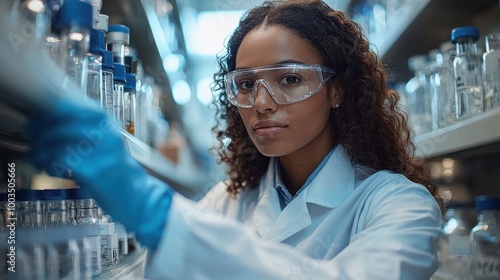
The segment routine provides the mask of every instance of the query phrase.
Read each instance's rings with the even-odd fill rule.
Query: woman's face
[[[326,86],[307,99],[295,103],[283,105],[275,103],[265,86],[260,83],[255,98],[255,105],[251,108],[237,108],[249,135],[259,151],[266,156],[281,157],[291,155],[313,156],[319,153],[323,156],[333,147],[333,141],[328,120],[331,108],[336,105],[335,100],[331,99]],[[321,58],[315,53],[309,42],[298,36],[290,30],[281,26],[269,26],[262,28],[257,28],[249,32],[243,40],[238,50],[236,58],[236,68],[253,68],[273,65],[286,62],[309,64],[322,64]]]

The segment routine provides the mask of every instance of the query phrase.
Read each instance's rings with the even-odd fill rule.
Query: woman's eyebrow
[[[269,65],[265,66],[265,67],[269,67],[280,66],[284,64],[305,64],[303,62],[291,59],[282,61]],[[242,70],[251,69],[255,67],[238,67],[234,69],[237,70]],[[258,68],[260,68],[259,66]]]

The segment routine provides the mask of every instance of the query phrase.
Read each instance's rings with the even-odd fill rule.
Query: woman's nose
[[[269,86],[262,80],[259,80],[255,82],[254,87],[254,103],[253,108],[254,110],[259,112],[270,111],[275,111],[277,108],[277,104],[274,100],[271,95],[271,90]]]

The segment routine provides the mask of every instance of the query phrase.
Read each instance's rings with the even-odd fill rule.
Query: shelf
[[[491,144],[500,143],[500,129],[497,128],[500,121],[500,108],[496,108],[481,115],[462,121],[450,126],[415,137],[416,155],[418,157],[427,159],[476,148],[485,147]]]
[[[171,187],[180,193],[190,198],[198,197],[200,194],[197,187],[201,186],[203,183],[203,179],[195,171],[193,166],[193,172],[190,174],[182,174],[174,164],[154,149],[139,140],[123,130],[121,130],[131,155],[144,167],[152,174],[156,177],[170,184]]]
[[[370,39],[370,43],[374,45],[374,49],[379,55],[392,73],[396,82],[407,82],[414,74],[409,70],[407,62],[409,57],[418,54],[427,54],[430,50],[438,48],[441,43],[450,40],[450,34],[452,29],[458,26],[469,25],[474,25],[479,28],[481,35],[481,41],[478,45],[484,45],[484,35],[489,32],[495,32],[490,28],[496,24],[500,12],[498,0],[471,1],[467,0],[423,0],[421,1],[411,1],[415,6],[406,10],[402,10],[395,15],[395,19],[388,18],[387,29],[384,34]],[[348,14],[352,14],[356,4],[369,2],[365,0],[351,0],[346,9]]]
[[[397,19],[393,18],[390,22],[387,23],[387,31],[385,32],[386,36],[379,36],[371,39],[371,43],[376,46],[376,51],[380,57],[384,57],[388,52],[391,47],[393,47],[401,36],[408,28],[418,17],[422,12],[427,5],[432,1],[430,0],[423,0],[419,1],[414,1],[415,5],[412,7],[408,7],[398,15]],[[397,24],[394,23],[397,21]]]
[[[80,90],[50,58],[40,47],[32,43],[25,33],[26,23],[14,19],[8,14],[10,2],[0,1],[0,37],[9,39],[0,41],[0,60],[3,64],[0,68],[0,119],[0,149],[11,151],[24,152],[28,149],[28,144],[23,135],[23,128],[27,120],[35,115],[40,115],[51,111],[53,106],[62,98],[74,97],[83,95]],[[150,173],[167,182],[176,190],[189,197],[197,195],[197,188],[203,184],[202,172],[191,174],[181,173],[174,164],[158,152],[124,131],[122,131],[126,142],[132,156],[147,169]]]

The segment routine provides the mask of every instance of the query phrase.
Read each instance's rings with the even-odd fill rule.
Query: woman
[[[127,226],[152,252],[149,267],[149,278],[157,279],[429,279],[437,267],[436,248],[440,230],[440,202],[422,164],[412,158],[413,149],[405,116],[397,108],[398,94],[387,88],[387,75],[357,25],[320,1],[302,0],[278,4],[266,3],[248,12],[228,42],[228,53],[219,59],[220,70],[215,76],[221,130],[215,128],[219,139],[221,160],[229,165],[229,180],[216,186],[196,205],[148,176],[130,157],[113,129],[105,132],[96,125],[106,120],[94,110],[78,108],[67,101],[55,109],[53,115],[31,126],[29,134],[33,142],[32,158],[35,165],[44,165],[50,173],[55,174],[54,162],[70,168],[72,178],[91,191],[104,209]],[[76,165],[68,160],[68,151],[82,143],[85,138],[92,146]],[[227,138],[231,140],[226,147],[221,143]],[[58,175],[69,176],[65,170]],[[120,208],[119,204],[133,207]]]

